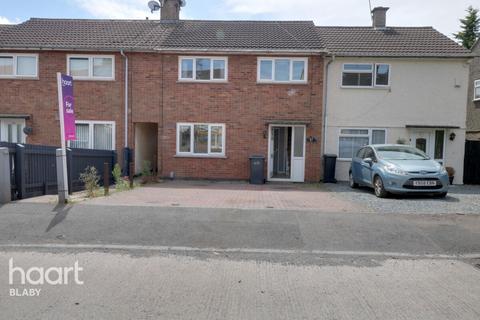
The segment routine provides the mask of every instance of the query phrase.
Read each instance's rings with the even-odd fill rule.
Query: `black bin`
[[[250,183],[253,184],[263,184],[265,183],[264,170],[265,157],[260,155],[254,155],[249,157],[250,161]]]
[[[326,183],[336,183],[337,181],[335,178],[336,163],[337,155],[331,154],[325,154],[324,157],[324,177],[323,182]]]

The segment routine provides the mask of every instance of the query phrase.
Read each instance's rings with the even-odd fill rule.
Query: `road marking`
[[[398,252],[357,251],[340,251],[318,250],[293,250],[271,249],[230,248],[226,249],[218,248],[201,248],[177,246],[163,246],[121,245],[82,244],[0,244],[0,248],[9,249],[71,249],[94,250],[104,250],[137,251],[177,252],[194,252],[217,253],[236,253],[259,254],[300,254],[313,255],[336,256],[355,256],[378,257],[389,257],[410,258],[415,259],[419,258],[440,259],[475,259],[480,258],[480,253],[474,253],[453,255],[443,254],[414,254]]]

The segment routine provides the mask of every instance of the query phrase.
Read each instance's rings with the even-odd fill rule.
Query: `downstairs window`
[[[177,155],[206,156],[225,156],[225,124],[208,124],[186,123],[177,123]]]

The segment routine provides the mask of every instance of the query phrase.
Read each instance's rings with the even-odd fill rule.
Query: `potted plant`
[[[455,172],[455,169],[452,167],[447,167],[445,168],[448,174],[449,178],[450,184],[453,184]]]

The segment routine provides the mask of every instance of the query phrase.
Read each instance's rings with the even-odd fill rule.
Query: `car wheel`
[[[376,176],[374,179],[374,185],[373,183],[375,194],[378,198],[385,198],[388,196],[388,192],[385,190],[384,186],[383,181],[380,176]]]
[[[438,198],[445,198],[447,196],[448,192],[441,192],[443,193],[436,194],[435,197]]]
[[[356,183],[353,177],[353,175],[351,171],[349,174],[349,184],[351,188],[358,188],[359,184],[358,186],[358,183]]]

